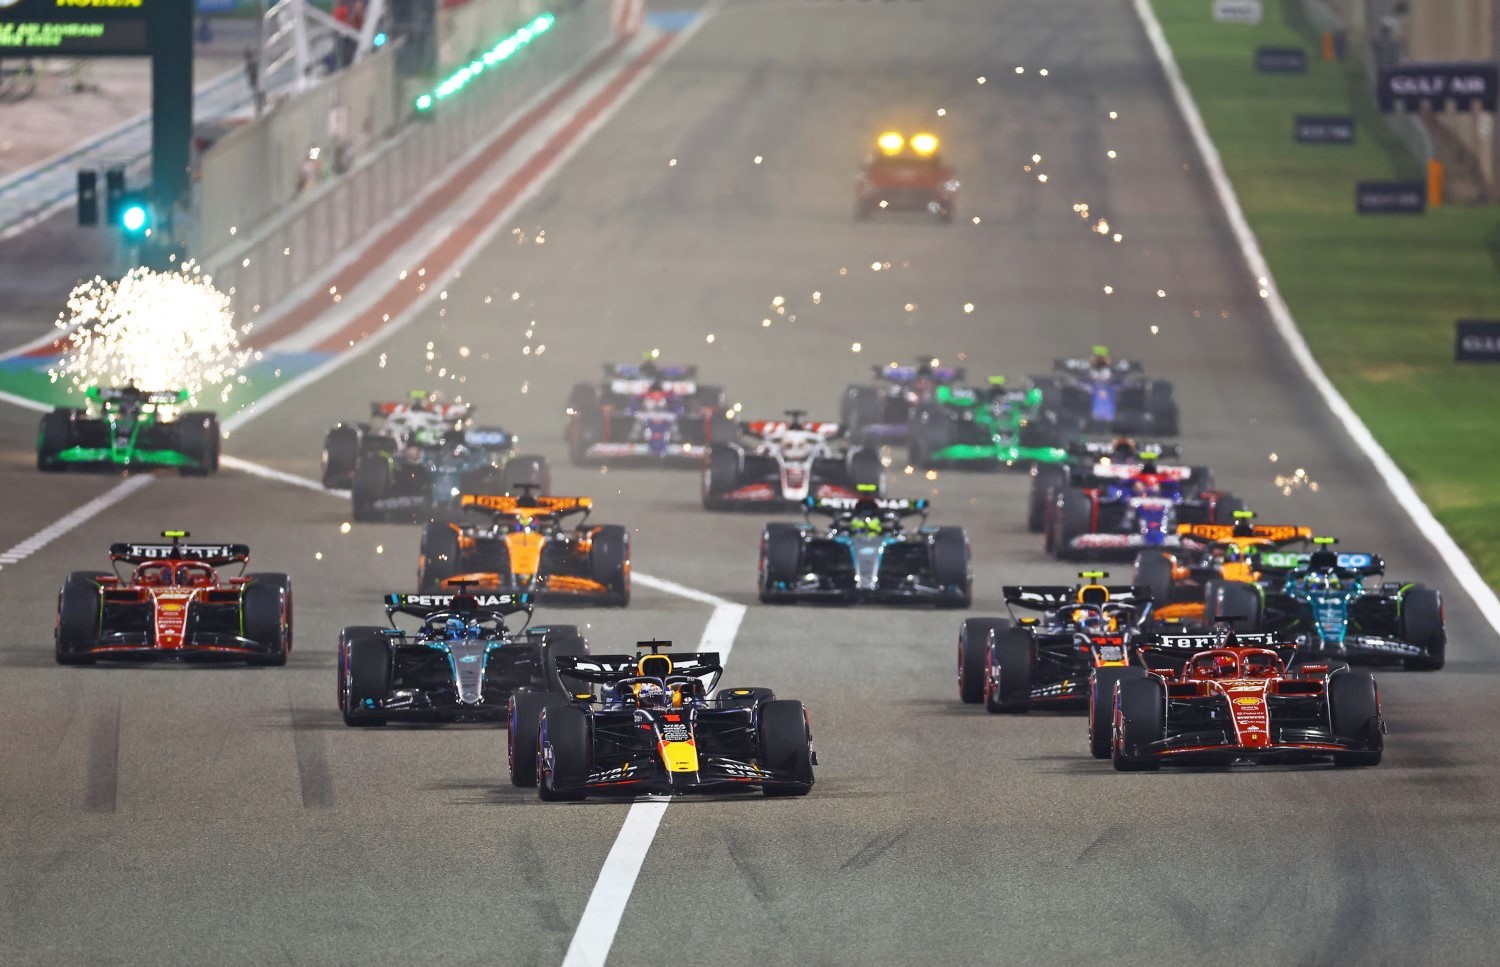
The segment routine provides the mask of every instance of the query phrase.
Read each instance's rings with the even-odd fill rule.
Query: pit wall
[[[198,259],[221,291],[229,292],[238,319],[265,318],[312,289],[350,249],[373,236],[375,228],[393,216],[551,83],[573,72],[612,39],[608,0],[584,0],[545,7],[559,16],[556,24],[504,65],[484,72],[430,113],[417,116],[397,90],[393,51],[369,58],[359,87],[325,95],[319,88],[301,96],[304,102],[279,125],[259,123],[234,134],[251,143],[231,147],[218,164],[210,164],[228,137],[204,157]],[[262,208],[257,191],[278,201],[258,226],[235,220]],[[486,47],[519,25],[511,22],[487,37]],[[350,136],[350,147],[339,149],[331,128]],[[320,147],[318,160],[307,157],[313,146]],[[390,130],[385,138],[379,136],[389,115]]]

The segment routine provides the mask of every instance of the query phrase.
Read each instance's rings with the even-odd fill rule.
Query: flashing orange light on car
[[[933,154],[937,148],[938,142],[935,136],[925,133],[921,133],[913,136],[910,140],[910,144],[914,151],[921,155],[927,156]]]
[[[905,140],[902,135],[896,132],[885,132],[878,138],[877,143],[882,152],[888,155],[893,155],[899,153],[905,145]]]

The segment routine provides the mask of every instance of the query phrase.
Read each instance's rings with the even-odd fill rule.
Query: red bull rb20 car
[[[512,784],[522,787],[536,786],[542,800],[577,800],[601,794],[733,792],[758,788],[767,796],[804,796],[812,789],[816,760],[807,713],[800,701],[778,700],[769,688],[720,689],[709,699],[723,670],[717,653],[684,654],[673,658],[659,652],[670,642],[643,642],[649,654],[557,658],[558,677],[574,686],[570,697],[518,693],[511,699],[507,746]]]
[[[128,575],[75,571],[68,576],[59,595],[55,641],[58,664],[90,664],[100,660],[241,660],[253,665],[284,665],[292,646],[292,594],[289,576],[277,573],[242,573],[249,560],[249,547],[242,544],[186,544],[187,531],[163,531],[170,543],[116,543],[109,548],[112,565],[133,565]],[[223,577],[217,568],[239,564],[240,576]]]

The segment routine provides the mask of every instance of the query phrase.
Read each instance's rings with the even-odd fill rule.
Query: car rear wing
[[[443,420],[458,421],[469,418],[472,414],[474,404],[453,402],[447,403],[427,400],[419,396],[408,400],[375,402],[371,402],[371,416],[377,418],[387,418],[398,413],[407,412],[416,412],[432,414]]]
[[[1112,439],[1101,439],[1073,441],[1066,446],[1069,454],[1080,457],[1104,457],[1113,455],[1116,440]],[[1134,441],[1137,453],[1153,453],[1159,457],[1176,458],[1180,456],[1180,448],[1179,444],[1157,441]]]
[[[892,515],[903,517],[920,515],[925,519],[929,509],[929,502],[926,498],[830,497],[806,497],[803,503],[805,514],[820,513],[836,517],[846,514],[866,513],[873,515]]]
[[[1300,552],[1268,551],[1255,556],[1256,570],[1267,573],[1285,573],[1301,568],[1320,565],[1320,561],[1314,561],[1321,554],[1328,565],[1339,571],[1357,573],[1363,576],[1381,575],[1385,572],[1384,562],[1379,556],[1367,553]]]
[[[491,615],[501,617],[523,612],[529,614],[532,608],[530,595],[523,593],[497,593],[476,592],[472,593],[394,593],[383,596],[388,619],[397,614],[403,614],[425,620],[435,614],[446,612],[467,615]]]
[[[171,543],[116,543],[111,545],[109,553],[111,561],[125,562],[134,565],[155,561],[178,560],[188,560],[216,566],[248,562],[251,553],[247,544],[186,544],[174,539]]]
[[[1080,588],[1071,586],[1018,585],[1002,587],[1002,592],[1007,605],[1026,610],[1047,611],[1081,603],[1078,598]],[[1127,585],[1104,586],[1109,595],[1109,602],[1139,607],[1151,603],[1150,587]]]
[[[149,391],[139,389],[135,386],[113,387],[103,387],[95,385],[88,388],[85,393],[86,398],[100,402],[123,402],[127,401],[158,405],[174,405],[186,403],[191,398],[187,389]]]
[[[1080,358],[1056,358],[1053,362],[1053,371],[1075,374],[1089,372],[1095,369],[1092,359]],[[1135,360],[1121,359],[1111,364],[1108,369],[1114,373],[1122,375],[1142,372],[1144,368],[1141,362]]]
[[[1311,541],[1314,535],[1312,528],[1298,525],[1253,525],[1249,529],[1232,524],[1199,523],[1178,525],[1177,536],[1189,538],[1205,543],[1229,542],[1238,539],[1254,539],[1280,545],[1295,543],[1299,541]]]
[[[1216,633],[1197,634],[1169,634],[1143,635],[1136,639],[1138,644],[1178,653],[1189,654],[1230,645],[1236,647],[1258,647],[1274,649],[1293,649],[1295,645],[1281,641],[1277,635],[1268,633],[1238,634],[1233,641],[1227,641],[1223,635]]]
[[[1178,465],[1158,465],[1148,471],[1145,464],[1141,462],[1129,462],[1127,463],[1098,463],[1088,468],[1086,472],[1089,477],[1100,480],[1130,480],[1143,475],[1151,475],[1163,480],[1182,482],[1193,478],[1193,470],[1190,466]]]
[[[596,684],[611,685],[623,680],[640,677],[642,654],[629,655],[558,655],[553,658],[558,675],[563,678]],[[712,675],[715,682],[723,670],[721,655],[715,652],[670,655],[669,675],[696,678]],[[711,691],[713,685],[707,685],[704,689]]]
[[[742,431],[751,436],[764,439],[782,434],[792,429],[814,433],[826,439],[834,439],[844,434],[844,427],[841,423],[826,421],[804,422],[798,421],[796,427],[791,420],[766,420],[755,421],[742,425]]]
[[[496,427],[468,427],[462,431],[462,444],[473,449],[496,450],[508,450],[514,448],[518,442],[518,438],[502,428]]]
[[[640,379],[670,381],[689,381],[697,378],[697,365],[657,365],[653,363],[649,369],[640,364],[629,364],[605,363],[602,368],[606,376],[611,379],[631,380]]]
[[[872,366],[872,371],[877,378],[901,385],[912,382],[924,375],[935,383],[942,384],[961,382],[967,373],[963,367],[906,365],[892,363]]]
[[[532,517],[547,516],[560,517],[577,513],[587,516],[591,511],[593,501],[588,497],[573,497],[524,494],[520,495],[464,494],[460,496],[460,508],[465,511],[472,510],[487,512],[497,516],[527,516]]]

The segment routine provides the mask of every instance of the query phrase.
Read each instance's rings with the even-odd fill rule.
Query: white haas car
[[[703,467],[702,502],[710,511],[746,507],[775,510],[800,505],[807,498],[828,498],[885,495],[885,472],[876,450],[846,442],[842,424],[831,422],[803,422],[802,411],[787,411],[787,420],[754,422],[741,426],[742,440],[713,443]]]

